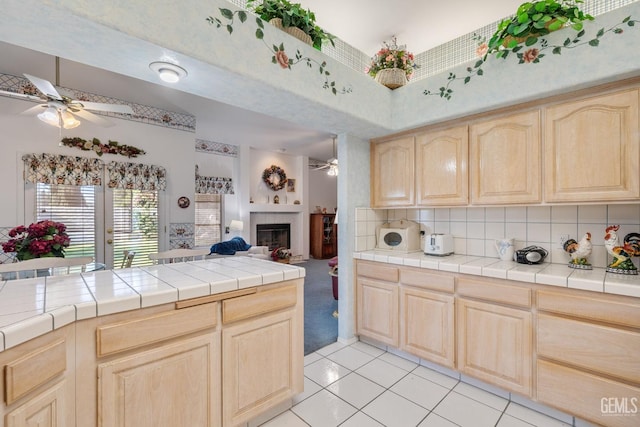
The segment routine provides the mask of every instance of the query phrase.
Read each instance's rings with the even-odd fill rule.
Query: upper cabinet
[[[640,156],[639,113],[638,103],[639,91],[634,89],[556,105],[546,108],[545,116],[545,201],[550,202],[568,202],[637,200],[640,196],[639,160]]]
[[[417,205],[422,206],[437,206],[466,205],[468,201],[468,171],[467,167],[468,151],[468,128],[467,125],[419,134],[416,138],[416,150],[417,154],[416,175]]]
[[[539,203],[541,199],[541,160],[540,115],[538,110],[491,119],[473,124],[470,128],[470,160],[471,204],[506,204]]]
[[[372,142],[370,150],[371,156],[371,207],[409,207],[415,205],[415,168],[414,164],[415,154],[414,136],[410,136],[379,142]]]

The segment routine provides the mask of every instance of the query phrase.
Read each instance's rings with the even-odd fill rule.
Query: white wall
[[[309,206],[310,212],[314,212],[316,206],[320,206],[322,208],[326,208],[328,213],[333,213],[337,205],[337,195],[338,177],[327,175],[326,169],[321,170],[309,170]]]

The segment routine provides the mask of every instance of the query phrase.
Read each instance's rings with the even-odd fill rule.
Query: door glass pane
[[[96,259],[96,238],[95,205],[96,199],[94,186],[82,186],[58,185],[38,183],[36,187],[36,221],[49,220],[65,224],[67,233],[71,241],[70,245],[65,251],[65,257],[91,256]]]
[[[113,189],[113,244],[114,268],[121,268],[124,255],[124,251],[134,251],[135,255],[132,262],[132,266],[150,265],[153,263],[148,259],[149,254],[158,252],[158,191]]]
[[[221,226],[222,196],[217,194],[195,194],[195,247],[209,246],[221,241]]]

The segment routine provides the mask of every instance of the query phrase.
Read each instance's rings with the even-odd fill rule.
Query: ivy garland
[[[265,183],[274,191],[280,190],[284,188],[287,182],[287,177],[285,171],[277,165],[272,165],[263,171],[262,178]]]
[[[94,151],[99,157],[106,153],[109,154],[117,154],[129,157],[136,157],[140,155],[146,154],[144,150],[128,145],[121,145],[116,141],[109,140],[107,144],[102,144],[99,139],[95,138],[89,141],[83,139],[78,137],[66,137],[61,140],[62,145],[70,147],[74,147],[84,151]]]

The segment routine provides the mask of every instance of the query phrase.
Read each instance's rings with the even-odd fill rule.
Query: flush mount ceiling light
[[[158,62],[153,62],[148,66],[159,75],[160,79],[166,82],[171,83],[175,83],[188,75],[187,71],[183,68],[177,65],[168,62],[156,61]]]

